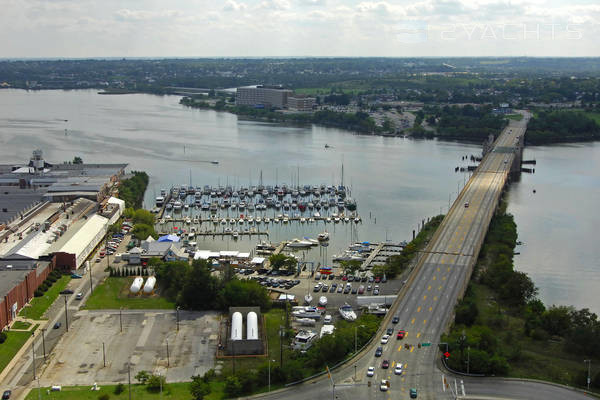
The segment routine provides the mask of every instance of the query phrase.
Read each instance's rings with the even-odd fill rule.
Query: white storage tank
[[[257,314],[254,312],[249,312],[247,315],[247,340],[258,340],[258,331]]]
[[[231,340],[242,340],[243,318],[241,313],[239,312],[234,312],[232,316],[231,333]]]
[[[130,288],[130,292],[133,294],[137,294],[141,290],[143,283],[143,278],[141,277],[136,277],[133,282]]]
[[[150,276],[146,281],[145,286],[144,284],[143,290],[144,294],[151,294],[153,291],[156,283],[156,279],[154,276]]]

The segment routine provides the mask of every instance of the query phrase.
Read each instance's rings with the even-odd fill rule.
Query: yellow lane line
[[[438,290],[441,290],[442,288],[441,284],[438,288]]]
[[[419,334],[418,332],[416,336],[418,339],[421,335],[420,331]]]
[[[429,307],[429,311],[431,312],[432,311],[432,307]]]
[[[403,347],[402,345],[400,346],[399,346],[397,351],[401,351]]]
[[[425,318],[423,321],[423,324],[426,324],[427,320]]]
[[[410,350],[411,354],[414,350],[414,346],[411,346]]]
[[[442,279],[443,280],[445,281],[446,280],[446,276],[443,276]]]
[[[437,301],[437,296],[434,296],[434,299],[432,300]]]
[[[417,312],[420,312],[421,308],[420,305],[417,309]]]
[[[433,278],[434,282],[436,280],[436,276],[434,274]]]
[[[427,295],[424,295],[423,298],[425,301],[427,297]]]
[[[431,285],[429,285],[427,290],[430,291],[431,289]]]
[[[415,320],[415,319],[414,317],[411,321],[411,324],[414,324]]]

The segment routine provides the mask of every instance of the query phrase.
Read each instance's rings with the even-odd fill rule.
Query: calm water
[[[454,173],[454,167],[460,164],[461,155],[480,153],[479,146],[457,143],[363,136],[336,129],[317,127],[291,127],[239,120],[232,114],[188,109],[178,105],[179,97],[142,95],[102,96],[93,91],[53,91],[31,92],[4,89],[0,94],[0,156],[3,163],[26,162],[34,148],[41,148],[49,162],[61,162],[79,155],[87,162],[129,162],[130,169],[146,170],[152,179],[145,199],[149,208],[160,189],[182,184],[205,185],[257,185],[261,170],[265,186],[280,183],[292,184],[299,177],[300,185],[339,184],[341,180],[341,165],[344,164],[344,183],[350,186],[363,222],[359,224],[296,224],[262,227],[269,230],[271,241],[307,236],[313,237],[326,229],[333,234],[326,258],[342,251],[352,240],[391,241],[409,240],[421,219],[446,211],[449,199],[453,200],[464,181],[463,175]],[[525,157],[538,159],[536,174],[524,177],[510,189],[510,211],[516,215],[521,239],[524,243],[516,260],[519,268],[531,274],[540,289],[543,300],[548,303],[567,303],[600,311],[600,299],[592,294],[600,282],[600,267],[592,252],[594,242],[593,227],[598,225],[598,217],[593,206],[600,203],[599,144],[573,147],[567,146],[537,148],[529,151]],[[222,240],[199,240],[199,248],[215,250],[233,249],[250,250],[258,239],[236,241]],[[322,261],[319,249],[304,254],[307,260]],[[219,165],[209,164],[208,160],[219,160]],[[333,147],[325,150],[325,143]]]

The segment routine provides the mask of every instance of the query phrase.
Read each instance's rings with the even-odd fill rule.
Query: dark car
[[[381,280],[382,283],[386,283],[387,281],[387,277],[385,276],[383,276]]]
[[[351,293],[353,294],[357,294],[357,288],[352,288]]]
[[[417,390],[415,388],[411,388],[409,392],[410,394],[410,398],[417,398]]]
[[[330,274],[328,278],[329,280],[333,280],[335,277],[335,275],[334,274]]]
[[[384,369],[388,369],[389,367],[389,361],[387,360],[383,360],[382,364],[382,368]]]
[[[387,329],[386,334],[391,335],[393,334],[394,329],[390,327],[390,328]]]
[[[74,292],[75,291],[68,289],[66,289],[62,291],[61,290],[60,294],[73,294]]]
[[[394,316],[392,320],[392,323],[395,324],[399,322],[399,318],[398,316]]]
[[[322,291],[323,292],[327,292],[329,288],[327,284],[325,284],[324,286],[323,284]]]
[[[330,289],[329,290],[330,293],[335,293],[336,289],[336,286],[332,285]]]
[[[351,289],[351,288],[352,287],[348,286],[344,289],[343,293],[344,291],[344,294],[346,294],[350,293]]]
[[[349,275],[347,281],[350,282],[354,281],[355,279],[356,278],[352,275]]]
[[[11,390],[6,390],[3,392],[2,399],[3,400],[9,400],[10,398],[12,393]]]
[[[53,327],[53,329],[59,329],[61,326],[62,325],[61,322],[56,322]]]
[[[383,347],[382,346],[378,346],[375,353],[375,357],[381,357],[383,351]]]
[[[361,278],[361,282],[367,282],[368,278],[366,275]]]

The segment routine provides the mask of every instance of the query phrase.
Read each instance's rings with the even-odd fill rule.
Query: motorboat
[[[313,298],[311,294],[309,293],[304,296],[305,304],[309,305],[312,302]]]
[[[292,248],[307,248],[313,246],[313,243],[307,240],[293,239],[293,240],[287,243],[286,246]],[[284,219],[285,223],[286,219]]]
[[[356,320],[357,316],[355,312],[352,308],[348,303],[346,303],[339,308],[339,312],[342,318],[347,321],[352,322]]]
[[[327,231],[320,233],[317,237],[318,241],[328,241],[329,239],[329,233]]]
[[[319,306],[324,307],[328,306],[327,305],[327,297],[325,296],[321,296],[319,299]]]

